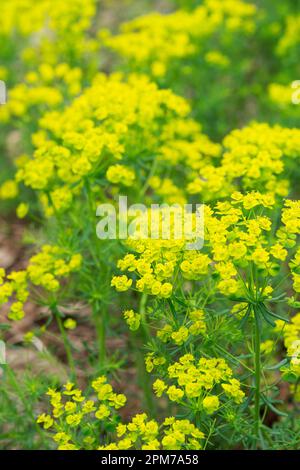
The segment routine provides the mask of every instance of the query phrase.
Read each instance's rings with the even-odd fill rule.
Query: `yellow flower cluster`
[[[72,68],[66,63],[61,63],[55,66],[45,63],[41,63],[35,71],[28,72],[21,83],[17,85],[10,90],[9,99],[5,107],[0,107],[0,121],[5,122],[12,118],[23,118],[28,124],[28,117],[33,115],[35,122],[44,111],[56,109],[65,102],[63,100],[69,99],[73,96],[79,94],[81,89],[82,71],[79,67]]]
[[[24,311],[23,307],[29,295],[27,285],[27,275],[26,271],[13,272],[5,276],[5,271],[2,267],[0,270],[0,305],[7,303],[13,296],[14,300],[10,307],[8,318],[12,320],[18,320],[22,319],[24,315]]]
[[[164,449],[168,450],[185,449],[200,449],[204,434],[186,419],[178,420],[174,417],[166,418],[161,427],[154,419],[149,419],[145,413],[135,415],[130,422],[126,424],[117,419],[116,411],[125,405],[126,399],[125,395],[115,393],[104,375],[93,381],[91,385],[97,397],[86,398],[80,389],[76,388],[73,383],[66,383],[62,392],[50,388],[47,393],[50,397],[50,401],[52,409],[51,414],[42,413],[37,419],[37,423],[41,424],[44,428],[56,433],[51,435],[58,446],[58,450],[92,449],[99,450],[123,450],[128,449],[155,450]],[[113,430],[116,442],[99,444],[100,432],[99,425],[104,421],[110,424],[110,437]]]
[[[117,165],[113,165],[108,168],[106,173],[106,177],[108,181],[114,184],[122,184],[126,186],[132,186],[134,182],[135,178],[135,174],[134,170],[131,169],[124,166],[125,165],[115,164]]]
[[[284,344],[287,350],[287,355],[290,360],[289,367],[287,370],[284,366],[283,371],[285,372],[290,371],[298,377],[300,377],[300,313],[298,313],[292,317],[290,323],[286,324],[281,320],[276,320],[276,326],[274,330],[277,333],[283,333]]]
[[[273,127],[266,124],[253,124],[242,129],[234,130],[224,138],[223,143],[224,151],[220,162],[216,165],[209,164],[202,167],[198,175],[186,186],[189,194],[201,194],[206,201],[230,196],[232,192],[238,189],[245,191],[253,189],[263,192],[267,192],[283,196],[287,196],[289,189],[289,183],[286,176],[293,163],[299,155],[300,133],[298,129],[289,129],[278,126]]]
[[[166,298],[170,297],[172,293],[172,285],[168,280],[173,276],[178,254],[182,247],[182,242],[161,240],[143,239],[145,240],[128,240],[128,244],[139,253],[139,258],[132,254],[128,254],[122,259],[118,261],[118,268],[122,271],[136,272],[140,277],[136,282],[136,289],[141,292],[146,292]],[[125,275],[117,277],[125,282],[128,290],[133,281]],[[111,285],[115,284],[114,277]]]
[[[158,357],[152,352],[153,353],[148,353],[145,357],[145,364],[147,372],[151,373],[155,368],[156,367],[166,364],[166,358],[162,356],[158,356]]]
[[[95,13],[96,0],[87,0],[83,9],[81,0],[66,0],[64,3],[57,0],[42,0],[38,2],[32,2],[32,0],[11,0],[3,4],[2,13],[0,21],[0,30],[6,41],[18,41],[19,47],[18,51],[24,61],[31,65],[39,61],[41,57],[48,63],[57,63],[58,57],[64,57],[70,59],[74,59],[82,57],[87,50],[94,50],[94,41],[85,37],[85,33],[90,26],[93,17]]]
[[[8,318],[12,320],[19,320],[23,318],[24,314],[24,305],[29,296],[30,284],[41,287],[49,292],[54,292],[58,290],[60,286],[59,279],[67,276],[71,273],[78,270],[81,266],[82,258],[80,254],[67,254],[64,249],[57,246],[44,245],[39,253],[33,256],[29,261],[27,269],[23,271],[12,272],[5,277],[5,271],[1,268],[0,277],[0,305],[6,304],[9,300],[13,301],[8,314]]]
[[[0,187],[0,199],[4,200],[13,199],[18,195],[18,187],[17,183],[13,180],[6,180]]]
[[[115,450],[132,449],[132,448],[144,450],[160,450],[201,449],[201,442],[204,437],[203,432],[198,429],[188,420],[177,420],[173,417],[166,418],[162,425],[164,430],[160,431],[159,424],[154,420],[149,420],[146,413],[135,415],[130,423],[126,424],[119,424],[117,428],[117,436],[123,438],[118,441],[105,446],[100,446],[98,450]]]
[[[113,411],[118,409],[124,406],[127,398],[123,395],[114,393],[111,385],[107,383],[106,378],[102,376],[92,382],[92,387],[97,395],[99,403],[93,400],[86,399],[83,395],[81,390],[74,387],[74,383],[68,383],[64,386],[64,390],[60,392],[54,389],[49,389],[47,393],[50,397],[50,401],[52,408],[51,415],[43,414],[38,417],[37,422],[43,425],[44,429],[54,428],[56,432],[53,438],[58,444],[58,450],[74,450],[78,447],[71,441],[76,441],[75,437],[77,428],[85,422],[91,413],[97,420],[101,421],[109,417]],[[94,437],[92,440],[88,440],[87,445],[91,444],[95,441]],[[69,432],[66,432],[66,427]]]
[[[3,15],[1,18],[1,32],[8,34],[15,29],[23,35],[26,36],[39,31],[45,26],[45,20],[50,17],[51,21],[50,26],[58,25],[66,27],[74,22],[80,17],[80,22],[73,25],[74,30],[80,30],[87,27],[87,19],[93,15],[93,9],[91,8],[92,2],[87,2],[87,7],[85,11],[80,14],[80,2],[76,1],[71,2],[67,0],[63,5],[56,1],[43,0],[37,4],[29,0],[12,0],[3,5]],[[86,18],[83,18],[83,13]]]
[[[169,64],[181,58],[198,56],[202,50],[204,42],[209,38],[214,37],[215,33],[225,31],[229,37],[236,32],[242,32],[247,35],[253,33],[255,26],[253,19],[256,13],[256,7],[240,0],[205,0],[202,5],[191,12],[180,10],[168,15],[152,13],[121,25],[121,34],[114,36],[100,32],[104,44],[129,61],[131,68],[138,66],[154,77],[160,77],[167,74]],[[224,57],[212,51],[207,57],[208,61],[224,65]]]
[[[130,329],[130,330],[135,331],[140,327],[141,317],[141,315],[137,313],[132,310],[126,310],[123,314],[125,320]]]
[[[126,291],[131,287],[132,283],[132,279],[130,279],[125,275],[121,275],[123,276],[114,276],[111,281],[111,286],[115,287],[118,292],[122,292]]]
[[[87,177],[92,185],[93,181],[105,177],[113,183],[121,183],[127,186],[132,185],[135,177],[134,171],[126,165],[112,164],[117,160],[123,159],[125,164],[132,162],[142,154],[151,156],[172,145],[176,140],[182,140],[180,129],[176,132],[164,132],[164,126],[174,119],[185,118],[189,110],[187,103],[167,90],[160,90],[144,77],[131,76],[126,83],[117,75],[109,77],[98,75],[91,86],[67,108],[63,112],[53,111],[47,114],[40,120],[40,131],[32,137],[37,148],[32,159],[22,159],[16,176],[17,182],[22,182],[33,189],[41,192],[44,206],[57,211],[66,209],[70,206],[73,196],[78,194]],[[182,131],[184,137],[186,131],[184,127]]]
[[[90,186],[106,177],[109,182],[137,189],[141,183],[169,203],[185,203],[189,194],[201,194],[202,200],[208,201],[230,196],[233,191],[240,189],[244,192],[254,189],[273,195],[286,196],[289,190],[287,172],[294,166],[299,153],[300,132],[296,129],[288,129],[277,126],[271,127],[266,124],[255,124],[232,132],[224,138],[223,147],[210,141],[195,123],[186,118],[189,111],[187,103],[167,90],[160,90],[144,77],[131,76],[126,83],[117,74],[108,78],[101,74],[95,79],[94,84],[62,112],[54,111],[46,114],[40,121],[40,129],[32,138],[37,148],[32,158],[24,157],[19,160],[16,181],[30,187],[40,193],[40,201],[47,216],[69,208],[75,196],[78,197],[87,178]],[[157,154],[155,163],[157,174],[145,181],[143,173],[139,175],[138,182],[133,165],[134,159],[142,153],[146,159],[146,152],[153,160],[153,154]],[[183,165],[184,171],[181,181],[186,177],[186,191],[178,187],[177,180],[180,175],[176,172],[179,164]],[[170,164],[176,168],[172,178],[163,176],[165,167]],[[125,160],[123,165],[114,162],[121,159]],[[166,106],[169,113],[163,113]],[[133,146],[131,141],[136,141],[137,145]],[[163,125],[160,120],[162,115],[164,120]],[[16,193],[10,190],[11,197]],[[138,137],[142,131],[143,138]]]
[[[290,361],[290,367],[293,372],[299,377],[300,377],[300,339],[296,340],[298,341],[293,342],[291,346],[288,348],[287,355],[291,358]]]
[[[156,335],[161,341],[165,343],[170,342],[180,346],[186,342],[189,339],[190,335],[196,336],[205,334],[206,330],[205,316],[205,312],[200,309],[196,309],[188,312],[184,319],[184,324],[178,328],[178,317],[173,320],[172,324],[168,323],[162,328],[157,331]]]
[[[170,142],[168,146],[163,146],[160,151],[159,158],[173,166],[180,164],[184,165],[195,170],[203,167],[213,159],[221,155],[221,146],[218,144],[210,140],[206,135],[201,133],[201,126],[196,122],[190,119],[174,119],[165,126],[163,131],[164,135]]]
[[[274,207],[275,201],[272,194],[262,194],[256,191],[243,194],[236,191],[231,195],[231,202],[218,202],[213,210],[206,206],[204,211],[205,217],[205,244],[201,252],[197,250],[186,250],[186,240],[142,239],[129,239],[125,242],[136,254],[128,253],[118,263],[118,268],[122,271],[132,272],[138,277],[134,287],[139,291],[162,297],[170,297],[174,290],[174,284],[179,272],[185,280],[207,280],[211,275],[217,283],[217,288],[223,295],[230,296],[234,294],[249,298],[249,288],[242,282],[241,272],[253,264],[264,277],[261,287],[258,282],[256,288],[261,291],[257,295],[266,298],[272,293],[272,287],[265,285],[265,280],[273,277],[277,274],[281,262],[287,258],[289,249],[295,245],[295,240],[300,231],[299,201],[286,200],[282,213],[282,224],[275,237],[271,237],[272,222],[270,218],[263,214]],[[122,275],[113,279],[112,284],[120,291],[129,289],[133,282],[132,278]],[[177,333],[172,331],[171,327],[167,325],[168,331],[162,330],[179,343],[185,342],[187,332],[184,328]],[[299,282],[299,275],[293,272],[294,288],[297,292]],[[299,255],[296,255],[295,262],[296,266]]]
[[[287,355],[288,365],[284,365],[281,369],[283,373],[283,378],[287,380],[292,383],[291,390],[295,395],[296,400],[300,400],[299,390],[297,385],[292,384],[297,384],[300,376],[300,313],[296,313],[291,319],[289,323],[285,323],[285,322],[281,320],[277,320],[274,332],[278,334],[278,333],[283,335],[284,345],[287,350]]]
[[[282,221],[285,227],[285,231],[291,235],[294,240],[296,239],[296,235],[298,235],[300,231],[300,200],[285,200],[285,207],[282,212]],[[290,246],[294,246],[297,242],[293,241]],[[294,260],[296,265],[299,257]],[[295,256],[299,256],[299,254]]]
[[[292,98],[293,90],[291,84],[285,85],[284,85],[277,83],[271,83],[269,86],[268,91],[269,97],[272,102],[278,105],[282,108],[284,108],[288,106],[293,106],[292,103]]]
[[[293,343],[297,342],[300,338],[300,313],[297,313],[296,315],[291,318],[290,323],[287,324],[280,320],[277,320],[276,323],[275,331],[278,332],[283,332],[284,344],[287,349],[291,348]]]
[[[178,362],[172,364],[168,367],[167,376],[168,383],[158,378],[153,384],[153,388],[158,398],[165,392],[170,400],[182,404],[191,408],[195,411],[203,411],[208,414],[214,413],[221,405],[221,400],[223,395],[232,400],[238,405],[242,402],[245,394],[240,388],[240,382],[232,377],[232,372],[223,358],[213,358],[211,359],[201,358],[197,361],[192,354],[186,354],[180,358]],[[170,381],[175,381],[175,385],[173,384],[169,385]]]
[[[171,204],[184,204],[187,202],[185,194],[183,190],[179,187],[169,178],[162,178],[158,176],[154,176],[149,178],[148,183],[149,185],[156,195],[160,196],[164,202]]]

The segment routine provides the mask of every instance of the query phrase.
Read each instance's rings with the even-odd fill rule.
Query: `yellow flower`
[[[288,254],[287,250],[281,245],[278,243],[271,248],[270,252],[275,258],[280,260],[283,261],[285,260]]]
[[[178,345],[182,345],[188,338],[188,334],[189,332],[187,328],[185,327],[180,327],[180,329],[179,330],[172,333],[171,337],[176,344]]]
[[[137,313],[136,313],[132,310],[125,310],[123,314],[124,318],[130,329],[130,330],[135,331],[140,327],[141,317],[141,315]]]
[[[262,343],[261,344],[261,352],[267,354],[273,353],[272,352],[274,348],[274,341],[270,340],[267,340]]]
[[[158,379],[153,383],[153,389],[155,393],[158,397],[161,397],[163,393],[167,388],[166,384],[162,381],[162,380]]]
[[[114,407],[116,409],[118,409],[122,407],[126,404],[126,396],[122,394],[112,394],[109,398],[110,405]]]
[[[28,204],[24,203],[20,203],[17,208],[16,213],[18,218],[23,219],[27,214],[29,210],[29,208]]]
[[[8,314],[8,318],[11,320],[17,321],[22,319],[24,316],[25,315],[23,306],[22,302],[16,302],[11,305],[10,310]]]
[[[245,396],[244,392],[240,390],[240,383],[239,381],[235,379],[231,379],[228,383],[223,383],[222,386],[227,396],[232,397],[237,404],[242,403],[244,396]]]
[[[68,319],[64,321],[64,326],[66,329],[70,329],[72,330],[76,328],[77,324],[78,323],[74,320],[70,318],[68,318]]]
[[[37,418],[37,423],[42,424],[44,425],[42,426],[46,429],[51,428],[54,422],[54,421],[51,417],[51,416],[44,413]]]
[[[98,409],[95,414],[96,418],[100,420],[102,420],[110,416],[110,411],[107,405],[102,404]]]
[[[168,388],[166,393],[171,401],[180,402],[184,395],[184,393],[181,389],[176,387],[173,385]]]
[[[168,283],[164,283],[161,287],[160,292],[160,296],[167,298],[171,296],[173,288],[172,284]]]
[[[18,187],[17,183],[13,180],[6,180],[0,187],[0,199],[13,199],[17,196],[18,192]]]
[[[203,408],[207,414],[213,414],[218,409],[220,404],[218,396],[210,395],[203,399],[202,404]]]
[[[123,165],[115,164],[117,165],[113,165],[108,168],[106,174],[106,178],[111,182],[115,184],[121,184],[127,186],[132,186],[134,182],[135,178],[135,173],[132,169],[128,168]]]
[[[81,413],[74,413],[76,414],[71,414],[66,417],[66,423],[72,427],[77,427],[80,423],[83,417]]]
[[[111,286],[115,287],[117,291],[122,292],[126,291],[131,287],[132,283],[132,279],[130,279],[125,275],[121,275],[123,276],[114,276],[111,281]]]

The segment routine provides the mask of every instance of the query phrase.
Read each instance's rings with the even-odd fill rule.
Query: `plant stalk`
[[[144,359],[144,355],[142,349],[147,342],[150,338],[150,334],[146,318],[146,307],[148,296],[146,293],[143,293],[140,301],[139,308],[139,312],[141,315],[141,323],[140,330],[136,333],[138,333],[138,344],[136,344],[136,340],[133,338],[136,355],[137,360],[136,360],[138,371],[139,381],[144,392],[145,404],[147,408],[150,415],[153,415],[155,412],[155,407],[153,397],[152,389],[152,385],[150,377],[146,370]]]
[[[63,342],[67,358],[67,361],[71,372],[72,380],[76,381],[76,368],[75,363],[72,352],[70,342],[65,329],[62,321],[61,316],[57,308],[56,307],[51,309],[54,315],[61,335]]]
[[[100,315],[99,308],[99,303],[94,303],[93,306],[93,315],[97,336],[98,345],[99,359],[99,365],[101,370],[103,370],[105,366],[106,360],[106,346],[105,342],[106,338],[106,334],[107,312],[105,307]]]
[[[256,439],[256,444],[259,440],[260,422],[260,397],[261,375],[261,359],[260,348],[261,340],[260,325],[259,316],[258,318],[259,313],[254,310],[255,325],[254,352],[254,367],[255,371],[254,375],[255,379],[255,395],[254,400],[255,398],[254,415],[254,432]]]

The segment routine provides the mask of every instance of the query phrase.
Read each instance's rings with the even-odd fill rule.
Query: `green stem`
[[[145,406],[150,416],[153,416],[154,410],[155,408],[153,398],[152,385],[149,374],[147,372],[145,367],[144,356],[142,349],[142,344],[136,344],[136,338],[132,338],[135,343],[135,348],[136,360],[138,371],[138,375],[139,381],[143,390],[143,395],[145,402]]]
[[[74,359],[72,353],[70,342],[63,324],[62,319],[60,313],[57,308],[58,307],[53,307],[52,310],[58,326],[63,342],[66,354],[69,367],[71,372],[72,380],[76,381],[76,368]]]
[[[107,361],[106,348],[106,338],[108,318],[107,309],[107,305],[101,301],[99,296],[97,299],[92,301],[92,313],[97,336],[99,369],[103,372],[106,366]],[[102,255],[99,249],[99,241],[94,231],[93,233],[94,241],[91,241],[90,252],[96,267],[103,272],[106,272],[104,278],[110,279],[110,271],[105,263],[101,263]],[[89,180],[86,178],[85,185],[87,196],[87,200],[91,219],[95,218],[96,214],[91,186]],[[94,247],[96,248],[96,252],[94,251]]]
[[[261,362],[260,347],[261,341],[260,328],[259,313],[254,310],[255,324],[255,336],[254,340],[255,348],[254,355],[255,375],[254,373],[255,379],[255,396],[254,419],[254,432],[256,439],[256,443],[259,439],[260,423],[260,396],[261,374]]]
[[[140,301],[139,308],[139,312],[141,315],[141,325],[140,329],[137,333],[137,338],[132,335],[133,343],[135,351],[136,358],[136,362],[138,370],[139,381],[142,387],[144,394],[145,404],[150,415],[154,415],[152,414],[155,413],[155,407],[153,397],[152,389],[152,385],[149,374],[147,372],[145,366],[144,358],[143,347],[147,342],[150,338],[150,334],[146,317],[146,307],[148,296],[146,293],[143,293]]]
[[[99,358],[99,366],[102,371],[105,367],[106,359],[106,343],[105,345],[106,335],[107,311],[104,305],[103,310],[100,313],[99,303],[95,303],[93,306],[93,317],[95,325],[97,337],[98,344]]]
[[[148,298],[148,294],[144,292],[142,295],[139,306],[139,312],[141,315],[141,328],[143,332],[143,338],[145,342],[149,340],[150,340],[151,336],[149,330],[148,324],[146,316],[146,306]]]

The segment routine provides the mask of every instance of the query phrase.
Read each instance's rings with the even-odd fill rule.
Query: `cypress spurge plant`
[[[288,314],[281,314],[283,305],[291,310],[294,303],[286,290],[293,279],[296,292],[298,275],[294,270],[293,256],[299,257],[295,248],[300,226],[300,209],[298,201],[286,200],[282,209],[278,208],[281,225],[274,226],[268,216],[276,204],[273,196],[253,192],[248,194],[234,193],[231,202],[218,203],[213,210],[206,206],[205,213],[205,242],[202,251],[186,250],[186,240],[138,240],[130,239],[125,243],[132,250],[117,263],[120,270],[127,273],[113,278],[112,283],[118,291],[132,289],[149,295],[153,300],[149,301],[146,318],[155,337],[145,347],[151,350],[145,360],[149,373],[158,368],[158,377],[164,377],[174,358],[183,353],[199,353],[214,357],[216,348],[223,351],[238,370],[247,389],[253,425],[252,432],[244,438],[253,448],[264,446],[264,434],[268,433],[261,414],[262,404],[276,410],[268,393],[274,388],[266,379],[262,363],[262,341],[269,340],[273,346],[274,329],[277,321],[288,322]],[[245,335],[246,341],[239,361],[241,339]],[[220,329],[218,340],[214,339],[216,327]],[[201,396],[203,390],[199,386],[196,396]],[[229,318],[222,322],[221,311]],[[249,354],[244,351],[248,344]],[[134,314],[128,323],[133,322]],[[178,400],[179,406],[184,405]]]

